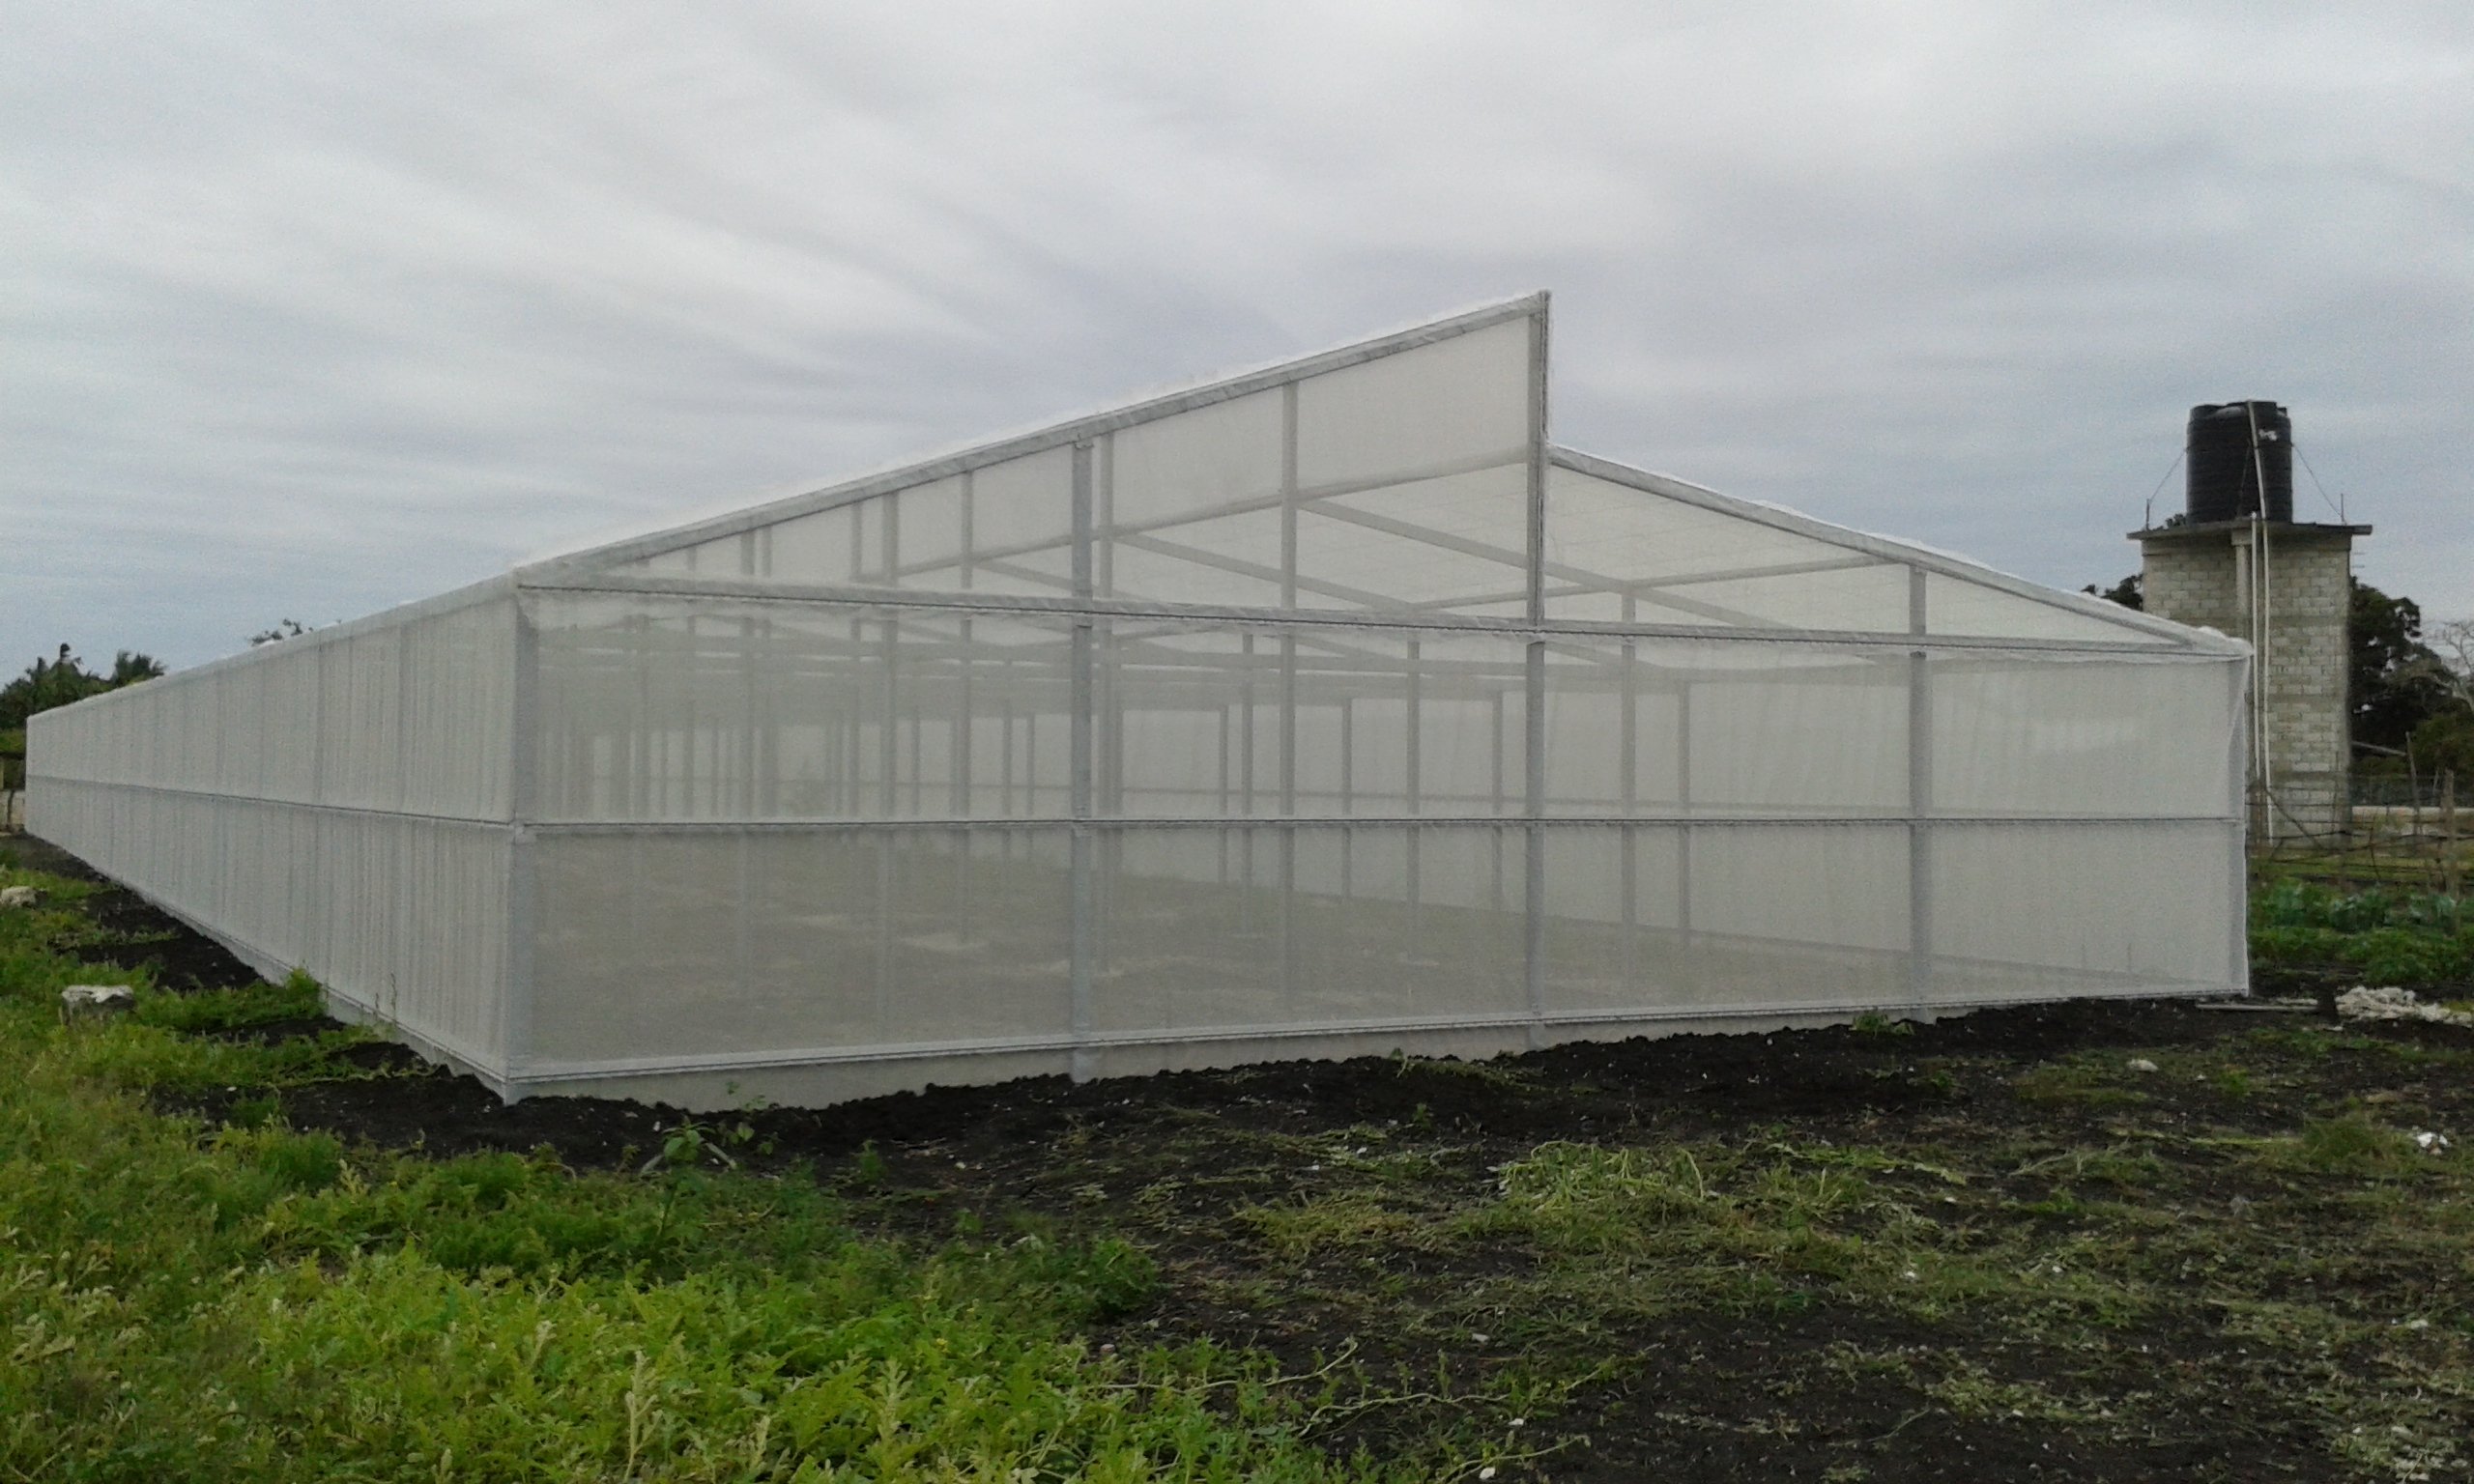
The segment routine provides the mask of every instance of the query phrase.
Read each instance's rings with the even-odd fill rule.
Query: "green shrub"
[[[2263,966],[2337,966],[2370,983],[2414,986],[2474,979],[2474,912],[2463,899],[2439,894],[2374,887],[2345,894],[2317,884],[2286,880],[2255,895],[2251,909],[2251,946],[2254,962]]]
[[[1023,1259],[1022,1290],[1084,1321],[1116,1318],[1139,1311],[1153,1300],[1160,1288],[1156,1263],[1143,1250],[1118,1239],[1102,1239],[1092,1242],[1052,1244],[1035,1236],[1019,1241],[1016,1249]]]
[[[2440,1169],[2441,1163],[2418,1148],[2407,1135],[2358,1113],[2306,1123],[2297,1140],[2270,1142],[2261,1153],[2269,1163],[2318,1173],[2368,1180],[2400,1180]]]
[[[2440,936],[2429,931],[2401,928],[2383,928],[2360,934],[2345,946],[2344,956],[2368,982],[2382,985],[2417,985],[2464,980],[2474,976],[2474,938],[2463,936]]]
[[[313,1017],[323,1013],[322,989],[308,975],[296,971],[281,985],[261,982],[239,987],[204,990],[188,994],[160,994],[144,997],[133,1017],[146,1024],[187,1035],[245,1029],[254,1026]]]

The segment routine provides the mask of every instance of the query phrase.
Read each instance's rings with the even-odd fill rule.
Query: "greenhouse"
[[[577,1091],[722,1107],[758,1098],[811,1104],[932,1084],[1390,1052],[1482,1055],[1554,1042],[2067,998],[2223,993],[2244,986],[2241,643],[1558,447],[1547,442],[1547,305],[1541,295],[737,513],[526,565],[484,584],[40,715],[31,728],[30,827],[214,935],[265,973],[305,969],[335,1005],[514,1097]]]

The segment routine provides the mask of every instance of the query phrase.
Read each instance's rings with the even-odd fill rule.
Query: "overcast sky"
[[[755,497],[1540,287],[1555,292],[1555,438],[1580,448],[2074,586],[2136,569],[2130,531],[2178,454],[2191,403],[2265,396],[2293,411],[2299,517],[2373,523],[2357,572],[2439,616],[2474,615],[2474,7],[1531,4],[1093,5],[163,4],[33,0],[10,7],[0,63],[0,674],[66,639],[93,660],[134,646],[186,666],[230,650],[280,616],[321,623],[431,594],[598,531]]]

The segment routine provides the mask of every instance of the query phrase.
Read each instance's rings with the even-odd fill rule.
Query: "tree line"
[[[117,650],[112,667],[106,671],[89,671],[68,644],[63,643],[53,658],[38,657],[25,672],[0,688],[0,787],[22,787],[26,724],[31,715],[165,674],[166,666],[143,652]]]

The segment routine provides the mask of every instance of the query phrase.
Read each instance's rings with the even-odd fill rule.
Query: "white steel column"
[[[1095,1019],[1094,994],[1096,917],[1093,823],[1094,746],[1094,620],[1086,614],[1074,622],[1070,686],[1071,991],[1072,1078],[1086,1080],[1097,1070],[1090,1044]],[[1077,597],[1091,598],[1094,580],[1092,544],[1093,490],[1092,444],[1076,442],[1073,452],[1073,575]]]
[[[1299,731],[1296,633],[1290,628],[1280,638],[1280,756],[1278,760],[1280,821],[1279,828],[1280,902],[1278,929],[1282,1005],[1291,1023],[1297,1021],[1302,995],[1297,938],[1297,755]],[[1282,386],[1281,607],[1290,611],[1296,607],[1298,587],[1298,385],[1292,381]]]
[[[1527,646],[1525,670],[1524,761],[1525,915],[1524,956],[1525,1000],[1530,1018],[1528,1040],[1533,1048],[1542,1043],[1545,1006],[1547,900],[1545,858],[1545,642],[1534,637]],[[1529,623],[1536,627],[1545,622],[1544,591],[1547,524],[1548,320],[1543,295],[1530,322],[1530,385],[1529,435],[1532,442],[1526,495],[1526,611]],[[1498,726],[1496,744],[1500,760],[1501,729]]]
[[[1919,1001],[1929,996],[1932,980],[1932,948],[1930,835],[1926,819],[1932,810],[1930,662],[1926,651],[1919,646],[1909,655],[1909,736],[1908,740],[1910,837],[1910,979],[1912,992]],[[1927,577],[1921,568],[1910,568],[1910,632],[1920,639],[1927,630]]]
[[[509,799],[510,835],[509,886],[506,921],[506,981],[500,1010],[499,1070],[512,1088],[530,1063],[537,957],[537,844],[532,827],[539,809],[538,756],[540,674],[537,629],[520,591],[510,604],[514,634],[513,688],[511,697]]]

